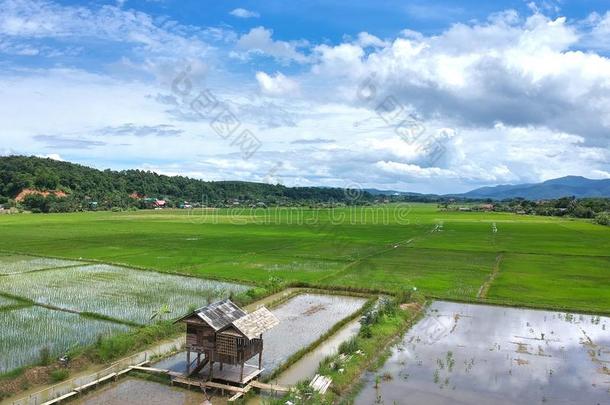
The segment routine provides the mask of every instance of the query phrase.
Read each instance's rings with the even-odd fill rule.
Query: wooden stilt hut
[[[262,371],[263,333],[277,325],[279,321],[270,311],[262,307],[251,313],[247,313],[231,301],[227,299],[209,305],[184,316],[175,322],[186,322],[186,343],[187,357],[186,374],[192,376],[201,373],[208,365],[209,369],[207,380],[217,379],[244,384],[259,375]],[[245,363],[258,354],[258,367],[250,365]],[[191,360],[193,353],[195,358]]]

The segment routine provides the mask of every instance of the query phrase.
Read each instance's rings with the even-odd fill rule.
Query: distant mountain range
[[[598,197],[610,197],[610,179],[594,180],[578,176],[567,176],[565,177],[549,180],[541,183],[532,184],[510,185],[500,185],[493,187],[485,187],[476,189],[459,195],[460,197],[480,199],[488,198],[497,200],[520,197],[531,200],[546,199],[553,199],[573,196],[577,198]]]
[[[516,198],[524,198],[529,200],[554,199],[573,196],[577,198],[582,198],[603,197],[610,198],[610,179],[594,180],[579,176],[568,176],[550,180],[541,183],[512,185],[500,185],[496,186],[479,188],[465,193],[440,196],[438,197],[451,197],[473,199],[489,199],[498,200]],[[374,195],[397,195],[416,196],[421,194],[391,190],[387,190],[367,189],[368,192]]]

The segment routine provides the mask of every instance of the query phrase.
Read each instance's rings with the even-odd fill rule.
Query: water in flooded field
[[[520,404],[610,404],[610,318],[555,312],[441,302],[435,302],[429,309],[426,317],[412,328],[392,351],[392,355],[381,369],[364,377],[364,388],[355,400],[356,404],[368,405],[373,404],[491,404],[499,405]]]
[[[355,319],[347,324],[310,352],[304,356],[277,377],[274,382],[280,385],[291,386],[296,384],[301,381],[314,377],[321,361],[326,357],[337,354],[340,344],[357,335],[360,329],[359,319]]]
[[[85,396],[81,399],[71,402],[77,405],[183,405],[200,405],[204,399],[203,394],[199,391],[191,391],[180,388],[176,388],[153,382],[132,378],[128,378],[120,382],[104,387]]]
[[[290,357],[289,356],[312,343],[329,330],[338,322],[360,309],[367,300],[353,297],[312,294],[303,294],[297,296],[286,303],[278,307],[271,312],[280,320],[280,324],[265,334],[264,339],[263,364],[265,371],[269,373]]]

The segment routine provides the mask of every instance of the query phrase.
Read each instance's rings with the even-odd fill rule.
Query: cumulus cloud
[[[239,38],[235,46],[236,51],[233,55],[243,58],[247,58],[253,55],[264,55],[272,57],[283,63],[295,62],[300,63],[305,63],[310,59],[298,49],[307,44],[302,41],[288,41],[274,40],[272,37],[274,31],[260,26],[250,30],[250,31]]]
[[[294,95],[299,92],[299,86],[297,81],[287,77],[280,72],[276,72],[275,75],[269,75],[264,72],[256,72],[256,79],[259,85],[262,94],[272,96],[277,96]]]
[[[582,41],[583,45],[590,49],[593,49],[602,51],[606,51],[610,50],[610,11],[607,11],[605,14],[601,15],[595,12],[588,16],[588,18],[582,23],[589,30],[584,33]]]
[[[495,15],[485,24],[456,24],[441,34],[433,36],[413,35],[407,38],[397,38],[386,46],[367,53],[359,42],[344,43],[336,45],[321,45],[315,48],[318,61],[312,68],[313,72],[355,88],[368,77],[372,77],[376,98],[369,107],[374,108],[387,96],[394,96],[404,105],[412,108],[425,119],[440,117],[459,125],[490,127],[499,122],[514,126],[540,126],[563,132],[581,134],[589,144],[608,145],[610,94],[610,60],[598,54],[573,50],[580,42],[582,35],[576,26],[568,24],[565,18],[550,19],[538,13],[524,19],[518,18],[513,11]]]
[[[357,38],[356,43],[363,48],[372,47],[384,47],[389,45],[389,43],[379,38],[378,37],[367,32],[360,32]]]
[[[242,8],[237,8],[232,10],[229,14],[235,17],[247,19],[250,18],[256,18],[261,17],[259,13]]]

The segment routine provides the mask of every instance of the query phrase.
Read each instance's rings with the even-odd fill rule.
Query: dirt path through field
[[[493,282],[499,273],[500,269],[500,265],[503,258],[503,254],[501,253],[496,256],[496,258],[493,269],[489,277],[485,282],[480,288],[477,295],[477,299],[485,299],[490,288]]]
[[[416,239],[422,239],[428,234],[433,233],[433,231],[439,225],[435,225],[432,231],[427,229],[417,236],[413,236],[409,239],[405,239],[390,243],[385,245],[379,249],[371,253],[358,258],[352,261],[339,270],[326,276],[321,278],[319,281],[320,282],[335,278],[346,273],[350,271],[350,269],[364,261],[374,257],[379,256],[394,250],[398,248],[408,246],[413,244]]]

